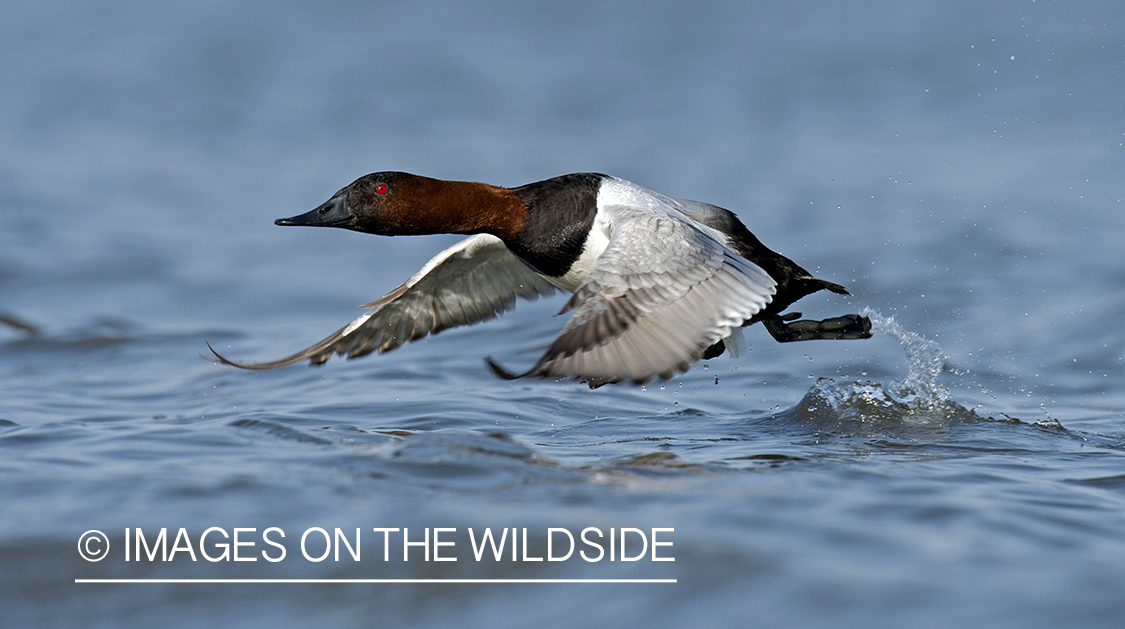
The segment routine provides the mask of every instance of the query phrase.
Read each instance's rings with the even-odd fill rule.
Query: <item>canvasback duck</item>
[[[510,189],[477,182],[446,181],[400,172],[378,172],[361,177],[308,213],[275,221],[276,225],[327,226],[386,236],[446,233],[474,234],[438,254],[408,280],[384,296],[364,306],[370,310],[317,344],[280,360],[257,363],[232,361],[212,350],[215,361],[246,369],[272,369],[308,359],[312,365],[323,363],[334,353],[353,358],[375,351],[382,353],[441,330],[491,319],[513,308],[516,297],[534,300],[559,288],[573,293],[561,312],[574,312],[544,355],[526,372],[516,375],[485,359],[499,377],[579,378],[592,386],[628,380],[643,384],[655,377],[669,379],[698,360],[741,350],[741,327],[760,321],[778,342],[818,339],[858,339],[871,337],[869,318],[852,314],[820,321],[799,320],[800,313],[781,313],[796,300],[822,289],[847,296],[843,286],[816,278],[789,259],[765,247],[731,211],[710,204],[668,197],[616,177],[593,173],[569,174]]]

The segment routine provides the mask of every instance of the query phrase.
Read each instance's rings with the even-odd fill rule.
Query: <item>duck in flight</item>
[[[741,350],[741,328],[759,321],[779,343],[818,339],[859,339],[871,337],[869,318],[853,314],[822,320],[798,320],[801,314],[782,312],[800,298],[823,289],[842,295],[850,294],[841,285],[815,278],[791,260],[765,247],[732,212],[714,205],[665,196],[619,178],[595,173],[569,174],[510,189],[477,182],[446,181],[400,172],[378,172],[358,178],[311,212],[275,221],[276,225],[327,226],[386,236],[451,233],[472,235],[435,256],[423,268],[385,296],[365,305],[367,312],[315,345],[280,360],[258,363],[229,360],[211,348],[214,361],[246,369],[273,369],[306,360],[319,365],[336,353],[350,358],[391,350],[432,333],[493,318],[513,308],[517,297],[532,300],[560,289],[573,293],[561,312],[574,312],[543,356],[526,372],[514,375],[487,358],[488,365],[501,377],[579,378],[593,386],[622,381],[646,383],[656,376],[667,380],[699,360]]]

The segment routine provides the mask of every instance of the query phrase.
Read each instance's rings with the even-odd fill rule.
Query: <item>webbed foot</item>
[[[869,317],[851,314],[819,321],[811,320],[794,320],[802,315],[798,313],[790,313],[785,315],[767,317],[762,319],[763,325],[778,342],[790,342],[823,339],[863,339],[871,337],[871,323]]]

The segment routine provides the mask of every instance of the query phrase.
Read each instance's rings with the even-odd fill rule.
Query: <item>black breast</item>
[[[505,242],[510,250],[543,274],[552,277],[562,277],[580,256],[597,212],[597,193],[605,176],[594,173],[579,173],[565,175],[521,186],[513,189],[528,209],[528,215],[518,236]]]

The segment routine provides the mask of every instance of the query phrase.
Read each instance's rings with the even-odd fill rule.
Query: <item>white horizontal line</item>
[[[85,579],[77,578],[74,583],[106,584],[162,583],[167,584],[239,584],[298,583],[379,584],[460,584],[525,583],[678,583],[677,579],[640,579],[620,578],[563,579],[473,578],[394,578],[346,579],[326,578],[322,579],[308,578],[301,579],[277,578],[163,578],[143,579],[97,578]]]

